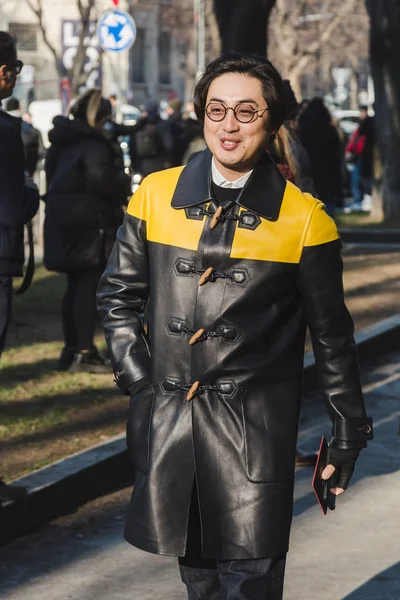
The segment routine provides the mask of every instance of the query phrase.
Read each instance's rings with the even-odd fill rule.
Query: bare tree
[[[89,34],[91,18],[95,8],[96,0],[76,0],[79,15],[81,24],[79,32],[79,39],[76,56],[70,69],[65,69],[61,58],[61,54],[51,42],[48,35],[43,6],[43,0],[24,0],[37,17],[38,23],[44,42],[53,56],[59,78],[66,77],[70,80],[71,89],[72,93],[76,93],[86,82],[91,72],[84,69],[86,57],[86,52],[85,39]]]
[[[293,88],[297,96],[301,98],[301,77],[312,67],[317,68],[320,64],[321,56],[337,44],[338,34],[357,12],[356,9],[361,0],[305,0],[298,2],[291,0],[277,0],[269,20],[270,34],[271,41],[269,55],[280,69],[285,78],[290,79]]]
[[[376,132],[382,163],[382,182],[381,197],[382,209],[385,220],[392,222],[399,222],[400,216],[400,171],[399,167],[400,145],[400,6],[400,0],[366,0],[366,5],[370,18],[371,27],[370,34],[370,55],[371,67],[375,90],[375,98]]]

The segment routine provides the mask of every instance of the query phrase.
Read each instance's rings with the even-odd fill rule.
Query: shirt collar
[[[270,221],[274,221],[278,219],[281,206],[286,187],[286,181],[273,161],[267,153],[263,153],[244,186],[239,193],[236,203]],[[194,205],[203,204],[212,200],[212,153],[206,148],[186,165],[179,177],[171,202],[172,207],[176,209],[184,209]]]
[[[245,186],[253,171],[252,170],[233,181],[229,181],[223,177],[223,176],[218,170],[215,164],[214,157],[211,164],[212,176],[213,183],[220,187],[224,188],[239,189]]]

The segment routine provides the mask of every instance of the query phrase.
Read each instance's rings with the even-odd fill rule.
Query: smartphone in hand
[[[315,468],[312,483],[312,487],[317,498],[319,504],[324,514],[326,514],[328,509],[333,510],[335,509],[335,504],[336,496],[330,490],[336,487],[337,474],[336,472],[327,480],[322,480],[322,473],[329,462],[328,461],[329,448],[325,437],[323,435],[321,441]]]

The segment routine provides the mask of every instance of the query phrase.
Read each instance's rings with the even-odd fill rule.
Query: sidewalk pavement
[[[400,512],[399,508],[400,486],[400,438],[397,433],[400,410],[400,353],[364,373],[364,388],[368,413],[375,418],[375,438],[362,453],[349,489],[338,501],[336,510],[323,516],[311,490],[312,469],[302,468],[296,472],[295,504],[290,553],[288,559],[284,600],[398,600],[400,596]],[[6,600],[94,600],[183,600],[187,598],[177,570],[176,559],[151,555],[133,548],[123,541],[123,524],[130,490],[123,490],[111,497],[88,504],[76,514],[55,521],[33,535],[0,548],[0,598]],[[300,439],[307,447],[314,448],[322,433],[328,434],[329,422],[323,401],[306,407],[302,414]]]

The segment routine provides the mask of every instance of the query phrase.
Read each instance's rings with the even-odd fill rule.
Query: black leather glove
[[[137,394],[145,388],[146,386],[151,385],[151,380],[147,377],[143,377],[134,383],[128,388],[128,392],[130,396],[133,396]]]
[[[346,490],[347,488],[354,470],[355,465],[361,449],[341,449],[330,447],[329,451],[327,464],[332,464],[335,468],[337,472],[337,480],[336,487]]]

